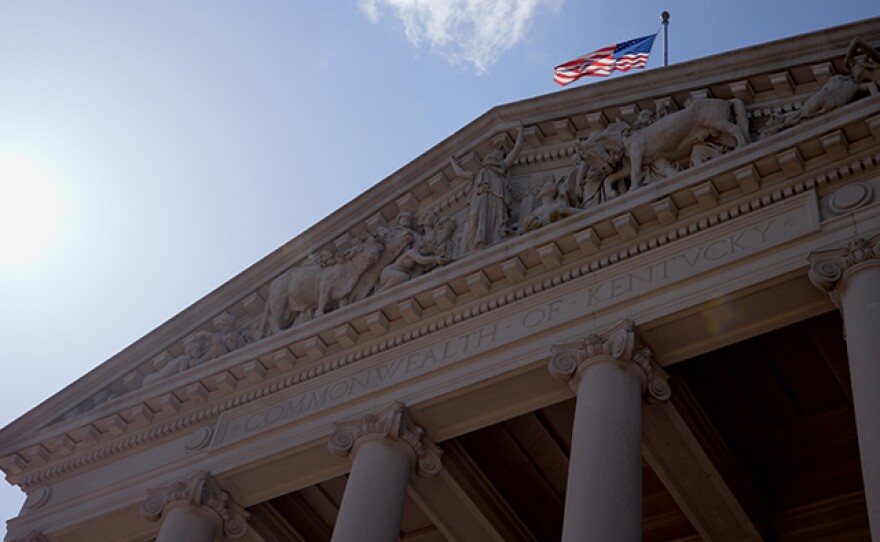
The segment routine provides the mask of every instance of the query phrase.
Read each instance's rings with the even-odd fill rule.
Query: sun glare
[[[44,257],[59,234],[62,220],[63,205],[59,188],[46,169],[25,155],[0,151],[0,270],[23,270]]]

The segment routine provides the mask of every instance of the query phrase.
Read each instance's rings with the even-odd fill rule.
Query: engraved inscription
[[[773,218],[754,226],[694,247],[650,265],[627,272],[585,288],[583,292],[584,298],[577,300],[585,307],[595,308],[613,301],[641,293],[658,286],[692,276],[697,273],[737,259],[742,256],[762,250],[768,246],[787,230],[786,219],[792,219],[786,215],[785,219]]]
[[[347,377],[306,392],[251,413],[230,418],[227,423],[222,422],[213,446],[236,440],[243,436],[282,424],[306,415],[323,407],[333,405],[348,399],[431,370],[437,366],[489,348],[497,341],[499,325],[493,322],[476,330],[418,350],[380,365],[363,370]]]
[[[220,446],[293,421],[315,412],[406,381],[527,336],[604,309],[662,287],[682,282],[698,275],[790,241],[819,229],[816,195],[809,193],[791,199],[775,208],[773,213],[755,213],[707,232],[695,234],[680,243],[658,248],[652,261],[639,264],[639,257],[588,275],[578,280],[584,286],[522,304],[520,309],[465,333],[459,334],[304,391],[288,399],[254,404],[223,414],[212,447]]]

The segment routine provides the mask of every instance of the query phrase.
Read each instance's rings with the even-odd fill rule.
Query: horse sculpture
[[[627,157],[630,162],[630,178],[633,189],[641,185],[641,173],[643,165],[663,160],[674,161],[690,157],[692,166],[702,161],[694,152],[694,148],[710,139],[729,137],[725,140],[732,148],[748,144],[748,119],[744,103],[738,99],[723,100],[723,99],[702,98],[694,100],[684,109],[667,115],[642,128],[633,131],[624,141]]]
[[[591,168],[603,176],[603,189],[608,199],[623,191],[616,186],[629,174],[631,190],[645,184],[643,168],[651,164],[660,171],[662,175],[667,175],[676,170],[675,162],[688,158],[692,166],[704,161],[713,154],[706,151],[711,144],[718,142],[730,147],[737,147],[748,143],[748,120],[744,103],[738,99],[699,98],[694,100],[685,109],[667,114],[637,129],[633,129],[625,121],[618,121],[590,135],[588,139],[580,144],[579,155]]]

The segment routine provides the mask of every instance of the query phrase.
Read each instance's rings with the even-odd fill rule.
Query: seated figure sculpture
[[[533,211],[524,222],[523,226],[525,231],[532,231],[561,219],[572,215],[580,211],[580,209],[569,206],[566,200],[560,197],[559,191],[557,185],[552,176],[546,176],[541,186],[539,194],[541,198],[541,205]]]
[[[834,75],[827,80],[823,86],[805,101],[799,109],[788,113],[771,117],[760,131],[761,137],[768,136],[797,125],[802,121],[822,115],[848,104],[860,93],[872,94],[877,92],[877,85],[880,81],[880,53],[856,37],[850,44],[844,63],[847,73]],[[866,57],[856,61],[855,56],[860,49]]]
[[[157,370],[144,376],[142,385],[145,386],[152,383],[183,372],[202,363],[202,351],[203,347],[201,338],[194,334],[184,339],[184,350],[183,354],[168,361],[161,366],[155,367]]]
[[[422,240],[419,246],[405,250],[396,260],[381,272],[378,290],[383,290],[408,281],[415,273],[418,266],[422,266],[426,270],[449,263],[445,254],[433,254],[436,248],[432,240],[426,239]]]

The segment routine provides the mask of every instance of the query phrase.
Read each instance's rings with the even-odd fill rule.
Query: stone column
[[[442,452],[424,434],[422,428],[412,424],[402,403],[396,402],[384,410],[361,418],[336,424],[328,445],[331,452],[340,456],[352,456],[353,463],[332,537],[332,542],[398,542],[409,474],[415,469],[422,476],[436,475],[441,469],[440,456]]]
[[[603,334],[589,336],[585,341],[553,346],[549,370],[553,376],[568,383],[577,395],[569,467],[562,541],[567,542],[590,540],[612,540],[626,542],[642,541],[642,397],[647,390],[649,400],[667,400],[671,394],[665,373],[653,363],[651,350],[638,344],[634,323],[625,321]]]
[[[808,258],[811,265],[809,277],[813,284],[830,294],[832,300],[842,313],[848,355],[860,455],[872,539],[880,541],[880,234],[868,240],[858,239],[852,241],[844,248],[811,253]]]
[[[169,487],[149,490],[149,496],[141,505],[141,515],[152,522],[162,518],[162,524],[156,542],[213,542],[219,538],[232,540],[243,537],[246,533],[249,514],[231,500],[228,494],[222,490],[212,476],[203,470],[185,481],[177,483]]]

